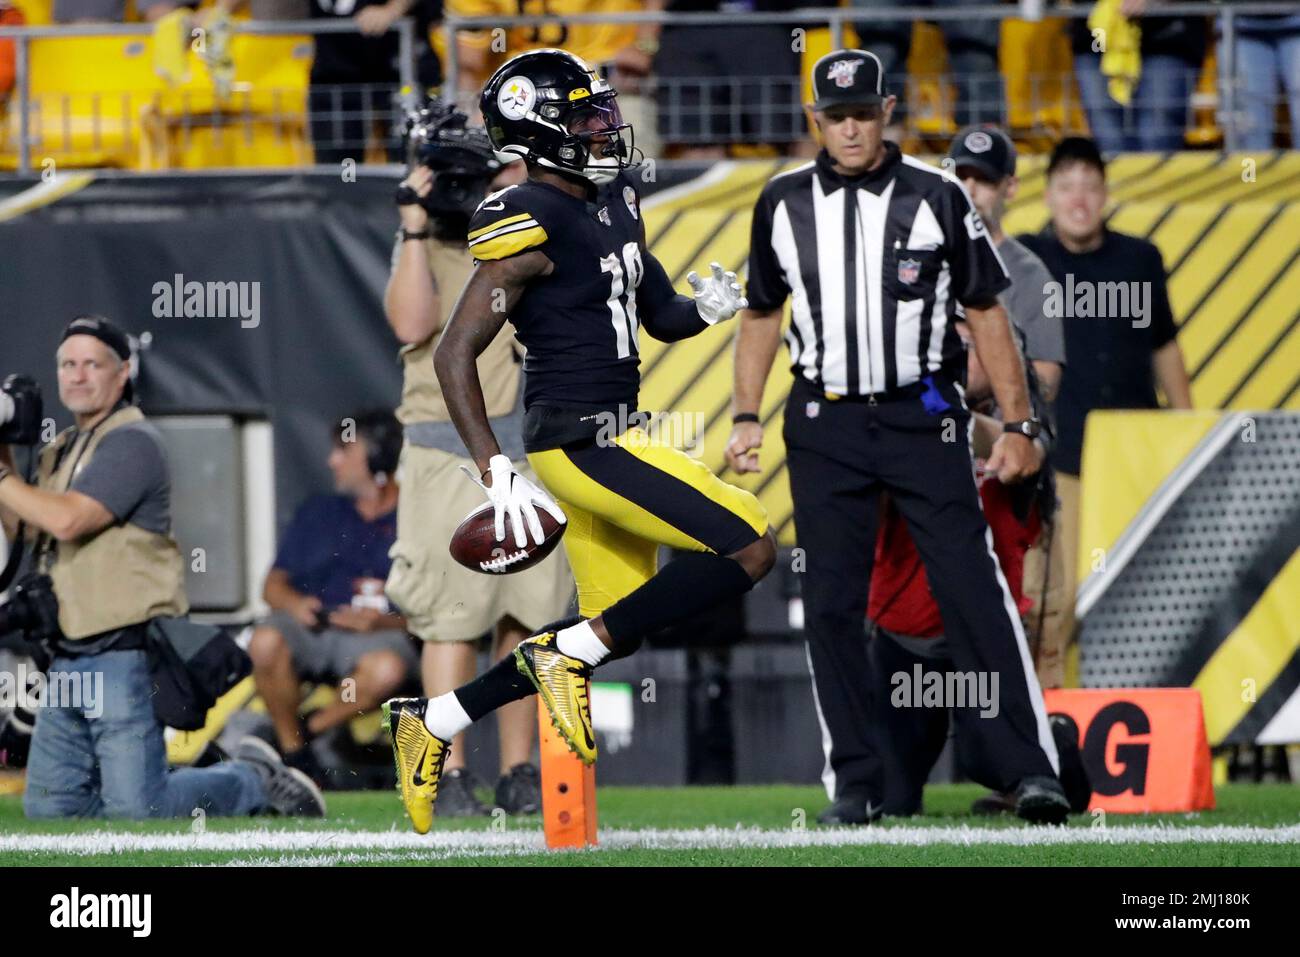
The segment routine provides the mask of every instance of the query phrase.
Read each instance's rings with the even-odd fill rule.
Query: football
[[[553,518],[550,513],[538,507],[537,512],[543,530],[543,540],[539,545],[530,538],[523,548],[516,546],[509,514],[505,520],[505,539],[496,541],[494,529],[494,506],[486,502],[467,516],[458,526],[451,539],[449,549],[452,556],[458,563],[472,570],[488,574],[508,574],[518,572],[534,566],[551,553],[561,540],[565,527]]]

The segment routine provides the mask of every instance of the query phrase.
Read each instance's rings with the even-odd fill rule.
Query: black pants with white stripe
[[[826,785],[834,798],[864,796],[878,804],[883,791],[876,724],[870,719],[870,675],[864,622],[877,531],[879,490],[888,488],[909,527],[941,614],[955,669],[998,676],[998,715],[975,722],[971,759],[997,769],[995,787],[1010,789],[1025,776],[1055,775],[1056,751],[1020,621],[994,553],[975,484],[967,434],[969,415],[954,385],[935,377],[946,409],[931,413],[918,397],[870,404],[859,400],[832,400],[798,377],[787,404],[784,429],[798,543],[806,558],[802,587],[809,658],[827,757]]]

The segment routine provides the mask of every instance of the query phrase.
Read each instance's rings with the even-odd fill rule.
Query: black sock
[[[506,704],[532,695],[535,691],[533,684],[517,670],[514,656],[510,654],[485,672],[455,691],[456,698],[472,720],[477,721],[487,714]]]
[[[606,610],[601,617],[614,643],[613,653],[621,657],[628,652],[621,650],[628,646],[635,648],[645,637],[747,592],[753,587],[753,582],[738,561],[711,553],[688,553],[666,564],[655,576]]]
[[[477,721],[485,715],[504,705],[531,695],[536,691],[531,682],[518,671],[512,652],[487,671],[455,691],[458,701],[472,720]],[[578,623],[583,619],[579,615],[545,625],[534,633],[553,632]]]

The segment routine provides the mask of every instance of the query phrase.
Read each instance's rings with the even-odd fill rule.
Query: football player
[[[403,802],[417,832],[430,828],[439,779],[452,738],[487,712],[539,692],[558,732],[584,763],[593,763],[597,753],[588,700],[590,675],[603,661],[633,653],[645,636],[745,593],[772,568],[776,545],[763,508],[751,493],[722,482],[707,467],[675,448],[652,441],[638,412],[640,328],[661,341],[683,340],[729,318],[747,305],[735,276],[713,262],[710,277],[688,276],[694,297],[678,296],[661,264],[648,252],[637,190],[625,172],[633,163],[633,130],[621,118],[615,91],[581,60],[559,49],[524,52],[494,72],[479,100],[489,135],[498,153],[524,158],[530,178],[487,196],[470,222],[469,249],[477,261],[435,353],[434,364],[455,425],[482,476],[474,476],[495,508],[496,539],[505,542],[505,516],[516,548],[543,537],[537,509],[568,525],[564,543],[577,585],[580,617],[549,625],[522,643],[509,658],[453,692],[430,698],[393,699],[384,708],[384,722],[393,738]],[[525,348],[524,449],[543,491],[503,455],[489,424],[475,361],[508,318]],[[659,545],[688,552],[655,571]]]

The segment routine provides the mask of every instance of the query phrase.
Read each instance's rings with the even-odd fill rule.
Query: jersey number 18
[[[616,252],[600,258],[601,271],[611,273],[611,293],[607,301],[615,334],[618,358],[623,358],[638,353],[637,331],[638,323],[636,304],[636,288],[643,277],[643,267],[638,242],[628,242],[623,246],[621,260]]]

